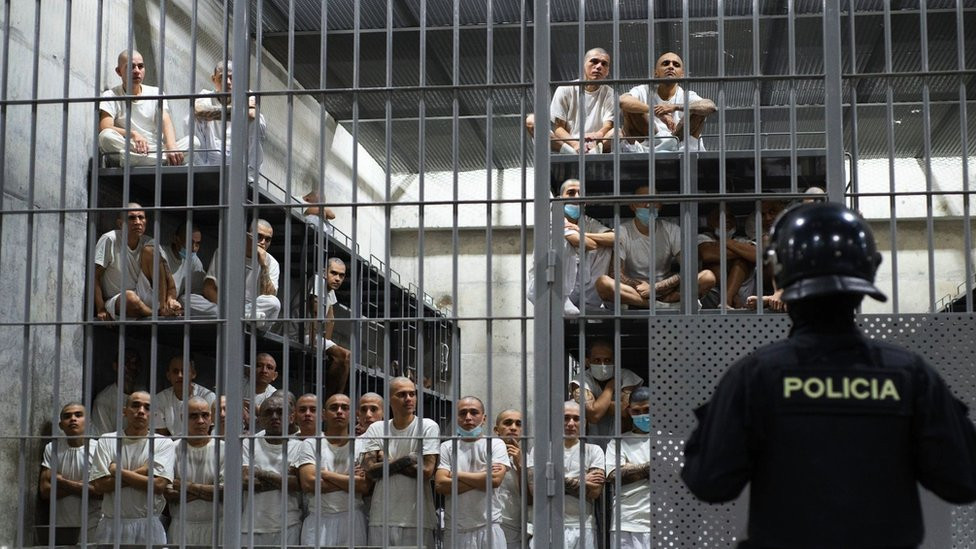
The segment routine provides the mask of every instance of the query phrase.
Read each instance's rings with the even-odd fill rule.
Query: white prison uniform
[[[349,544],[362,545],[367,543],[366,519],[362,498],[359,494],[354,495],[354,508],[349,513],[349,493],[344,490],[319,493],[319,501],[316,505],[315,494],[306,494],[309,498],[307,508],[308,514],[303,523],[301,541],[303,545],[342,546]],[[325,439],[318,443],[316,438],[309,438],[302,441],[298,456],[294,464],[297,468],[308,465],[340,474],[349,475],[359,457],[359,448],[362,442],[354,439],[352,449],[348,443],[338,446]],[[350,467],[350,448],[353,453],[352,467]],[[319,461],[316,460],[316,451],[318,445]],[[321,513],[316,516],[317,504]]]
[[[95,437],[86,440],[82,446],[75,447],[69,446],[67,441],[63,440],[58,441],[57,455],[54,451],[54,442],[47,443],[44,449],[42,464],[42,468],[50,470],[52,474],[52,485],[54,484],[54,470],[56,464],[57,474],[66,479],[80,482],[84,480],[84,472],[90,470],[93,463],[98,441]],[[59,527],[82,527],[82,496],[71,494],[56,499],[56,511],[55,524]],[[89,533],[89,539],[92,539],[101,514],[101,503],[98,499],[90,498],[88,504],[88,519],[87,526]],[[58,491],[64,494],[64,486],[58,486]],[[52,486],[52,497],[55,495]]]
[[[584,89],[584,103],[586,112],[582,132],[578,126],[579,120],[579,86],[558,86],[554,92],[550,107],[550,117],[553,124],[558,120],[565,121],[570,134],[575,140],[588,133],[599,131],[607,121],[613,123],[614,101],[614,93],[611,87],[607,85],[599,85],[595,91],[588,91]]]
[[[588,279],[584,285],[585,301],[580,299],[579,280],[583,274],[583,269],[579,266],[578,249],[565,240],[561,251],[563,266],[563,295],[574,307],[580,307],[584,303],[592,307],[599,307],[603,303],[595,289],[596,280],[607,273],[609,267],[613,249],[609,247],[600,247],[595,250],[585,252],[585,257],[588,263]],[[611,230],[597,220],[583,215],[583,230],[587,233],[603,233]],[[527,290],[527,299],[534,304],[534,292],[536,275],[533,264],[529,270]],[[569,229],[565,229],[564,236],[578,232]]]
[[[149,153],[143,155],[130,149],[130,162],[134,165],[151,165],[156,163],[157,151],[164,141],[163,136],[157,134],[157,116],[161,116],[158,99],[140,99],[144,96],[157,96],[161,94],[157,87],[142,84],[142,93],[138,96],[131,96],[125,92],[121,84],[103,92],[99,107],[100,111],[108,113],[112,117],[114,126],[125,129],[128,107],[132,104],[131,129],[142,135],[147,141]],[[120,162],[124,162],[127,140],[113,128],[100,131],[98,138],[101,152],[117,156]],[[187,150],[189,142],[189,135],[177,141],[177,150]],[[168,102],[163,98],[162,109],[168,111]],[[131,103],[125,100],[131,97]]]
[[[480,549],[484,548],[499,549],[507,549],[507,544],[505,534],[499,523],[492,523],[473,530],[453,532],[450,528],[449,522],[444,530],[444,543],[443,547],[446,549]]]
[[[281,490],[272,490],[254,493],[253,501],[248,497],[249,489],[244,489],[244,511],[242,521],[242,531],[246,533],[252,531],[258,534],[280,534],[287,523],[289,544],[293,538],[296,544],[300,538],[301,518],[301,502],[300,493],[290,492],[287,497],[287,509],[281,510]],[[265,438],[260,436],[254,439],[253,457],[251,453],[251,440],[243,440],[242,464],[253,471],[266,471],[282,476],[282,465],[285,465],[285,475],[281,477],[283,485],[287,483],[287,472],[297,456],[301,442],[296,440],[288,440],[287,457],[285,453],[285,444],[272,444]],[[253,524],[250,516],[253,507]]]
[[[261,319],[277,319],[281,307],[281,303],[276,295],[262,295],[254,296],[255,289],[260,289],[259,281],[260,269],[252,269],[252,259],[244,258],[245,276],[245,317],[252,317],[252,312],[256,310],[256,318]],[[211,302],[201,295],[194,293],[191,297],[191,304],[192,314],[214,319],[218,313],[218,305]],[[219,289],[221,282],[221,270],[219,262],[220,249],[216,249],[204,279],[213,280]],[[277,293],[280,271],[279,264],[269,252],[267,256],[267,270],[269,278]]]
[[[418,536],[418,529],[413,527],[384,526],[373,526],[371,522],[368,528],[368,545],[373,546],[378,546],[383,545],[383,534],[385,530],[388,534],[388,541],[386,547],[406,547],[417,546],[420,539],[422,539],[424,547],[434,547],[433,529],[425,528],[419,530],[420,536]]]
[[[564,538],[566,548],[592,549],[596,548],[595,522],[592,502],[586,501],[584,505],[584,515],[582,519],[584,530],[580,530],[579,498],[575,495],[565,494],[563,515],[565,531]],[[564,477],[579,479],[581,486],[585,481],[585,473],[592,469],[605,470],[605,454],[599,446],[592,444],[585,444],[583,461],[584,465],[581,473],[580,460],[580,442],[578,441],[569,448],[564,448]],[[527,463],[533,463],[534,448],[529,455]]]
[[[178,544],[181,540],[181,529],[185,534],[185,544],[209,546],[212,542],[212,534],[215,528],[220,536],[221,502],[216,503],[218,515],[214,516],[214,502],[198,499],[187,502],[185,506],[181,506],[178,501],[170,503],[170,514],[172,518],[168,531],[169,543]],[[211,439],[206,444],[198,447],[192,446],[183,441],[179,442],[175,462],[175,476],[184,484],[188,483],[214,485],[223,484],[225,450],[223,441]],[[184,454],[186,458],[186,467],[184,472],[183,464]]]
[[[612,247],[598,247],[594,250],[585,251],[584,258],[587,263],[588,277],[583,283],[584,300],[580,298],[580,282],[584,274],[584,270],[579,261],[578,249],[566,241],[563,249],[564,255],[563,259],[564,295],[568,296],[572,303],[580,307],[585,305],[592,307],[600,307],[602,301],[595,289],[596,280],[600,277],[607,274],[613,251]],[[598,234],[612,231],[596,219],[585,215],[581,215],[581,227],[585,233]],[[580,233],[572,229],[565,229],[564,236]]]
[[[197,253],[191,253],[187,259],[181,258],[178,253],[173,252],[170,246],[161,246],[159,250],[162,258],[166,260],[177,290],[177,295],[180,300],[184,300],[184,293],[197,294],[202,294],[203,282],[206,272]]]
[[[184,401],[176,397],[173,387],[169,387],[157,393],[153,399],[154,429],[160,429],[164,428],[169,431],[170,435],[175,437],[184,435],[186,431],[186,422],[183,416]],[[204,398],[211,406],[216,399],[216,395],[208,389],[198,384],[190,382],[190,398],[196,396]]]
[[[519,473],[514,467],[510,467],[506,473],[501,484],[495,491],[497,505],[500,512],[500,525],[505,535],[508,548],[521,547],[521,492],[518,483]]]
[[[616,494],[613,504],[612,523],[614,532],[643,533],[650,534],[651,506],[651,494],[649,480],[644,479],[621,485],[620,492]],[[619,455],[620,468],[626,465],[641,465],[650,462],[651,456],[650,442],[647,434],[630,433],[617,440],[611,440],[607,447],[606,456],[606,472],[608,476],[617,469],[617,460]],[[620,523],[618,528],[616,521],[618,507],[620,515]]]
[[[676,92],[669,100],[662,99],[657,92],[656,84],[652,90],[650,85],[642,84],[632,88],[628,93],[640,101],[648,105],[650,114],[650,119],[654,125],[654,134],[660,136],[671,136],[672,132],[661,118],[653,115],[654,107],[661,104],[672,104],[680,106],[680,110],[674,111],[671,115],[676,126],[684,118],[685,92],[681,86],[676,86]],[[687,91],[689,105],[702,99],[695,91]],[[699,138],[699,151],[705,151],[703,143]],[[695,138],[689,136],[689,140]]]
[[[147,508],[147,492],[122,484],[120,492],[111,492],[104,495],[102,503],[102,518],[97,529],[95,541],[99,543],[114,543],[117,522],[121,535],[120,544],[166,543],[165,531],[159,519],[166,502],[162,494],[154,491],[152,508]],[[135,470],[149,463],[150,443],[154,448],[152,468],[154,477],[162,477],[171,482],[174,477],[175,443],[169,438],[154,434],[143,437],[125,437],[122,432],[103,435],[98,442],[90,478],[96,480],[110,475],[108,466],[115,462],[118,469]],[[115,497],[120,499],[121,516],[114,517]],[[121,437],[121,457],[116,461],[116,445]]]
[[[328,289],[328,292],[324,291],[327,289],[327,281],[326,277],[320,274],[315,274],[310,295],[320,298],[324,293],[325,297],[325,301],[323,305],[323,314],[326,315],[338,301],[334,290]],[[332,340],[323,337],[324,343],[323,350],[327,350],[336,345]],[[310,315],[314,316],[318,314],[318,310],[310,311]],[[308,343],[308,339],[306,335],[306,343]]]
[[[623,262],[627,276],[652,283],[660,281],[668,277],[671,273],[671,266],[681,252],[680,235],[680,228],[674,223],[658,218],[655,222],[655,255],[653,267],[650,262],[651,246],[650,233],[645,235],[640,232],[636,225],[636,219],[625,222],[615,233],[618,244],[619,260]],[[650,276],[653,270],[654,276]]]
[[[416,417],[405,429],[397,430],[391,420],[373,422],[362,436],[363,443],[362,452],[383,451],[386,461],[390,462],[410,454],[417,456],[418,478],[411,478],[405,475],[397,474],[376,481],[371,501],[369,521],[370,526],[369,543],[374,545],[382,542],[382,527],[397,527],[408,530],[417,528],[418,503],[416,494],[418,481],[422,483],[423,494],[423,524],[420,528],[427,531],[422,535],[427,536],[436,525],[430,482],[419,478],[423,467],[423,456],[439,454],[439,429],[436,423],[429,419]],[[384,446],[384,424],[389,426],[388,446]],[[417,535],[406,532],[405,536]],[[391,437],[413,437],[408,439]],[[390,528],[391,536],[394,530]],[[374,538],[374,532],[379,536]]]
[[[106,310],[113,319],[118,316],[115,307],[123,290],[134,290],[142,301],[151,308],[153,303],[153,289],[151,283],[142,271],[141,258],[144,247],[155,243],[153,239],[143,234],[134,249],[130,249],[122,239],[122,231],[117,229],[103,234],[96,243],[95,252],[95,264],[105,269],[101,279],[102,296]],[[125,269],[125,288],[122,284],[123,269]]]
[[[232,124],[230,118],[229,109],[225,120],[194,120],[194,133],[201,146],[195,160],[198,164],[211,165],[217,165],[229,162],[231,155],[231,146]],[[257,123],[248,117],[248,180],[253,181],[258,174],[263,161],[264,153],[263,147],[267,125],[263,113],[258,118]],[[219,93],[212,89],[203,89],[198,93],[203,97],[198,97],[195,101],[195,108],[224,107],[223,103],[213,94]],[[222,149],[226,142],[226,150]]]
[[[97,394],[92,405],[90,428],[93,435],[98,436],[107,433],[114,433],[125,428],[125,420],[124,415],[121,420],[122,425],[116,426],[116,416],[118,412],[117,398],[118,390],[118,384],[113,382]],[[122,398],[123,406],[129,393],[123,393]]]
[[[736,296],[743,305],[750,296],[756,295],[756,280],[755,267],[749,273],[740,286]],[[702,232],[698,234],[697,243],[699,245],[710,242],[718,242],[719,238],[714,232],[710,233]],[[739,242],[751,244],[755,247],[755,241],[743,235],[737,234],[733,234],[729,239]],[[715,292],[715,299],[719,299],[720,295],[718,288],[713,288],[712,292]],[[705,301],[703,297],[702,301]]]
[[[445,496],[444,510],[445,516],[445,547],[474,547],[487,546],[488,538],[487,532],[491,525],[499,524],[501,520],[501,510],[496,491],[492,487],[490,495],[482,490],[472,490],[458,494],[456,504],[452,502],[453,497],[449,494]],[[453,476],[455,472],[487,472],[490,478],[492,464],[500,464],[511,469],[511,464],[504,444],[499,438],[492,438],[489,453],[488,438],[480,438],[472,441],[460,440],[447,440],[441,444],[438,468],[448,471]],[[492,540],[492,547],[501,549],[505,547],[504,535],[499,526],[498,533]],[[451,515],[455,506],[457,510],[457,517]],[[486,514],[490,508],[491,516]],[[458,449],[455,455],[455,443]],[[483,545],[476,545],[480,541]]]
[[[607,412],[599,422],[586,424],[586,435],[605,436],[614,435],[615,423],[614,414]],[[594,399],[599,398],[603,391],[606,381],[600,382],[592,376],[589,367],[582,372],[584,389],[592,393]],[[638,386],[643,383],[643,378],[627,368],[620,368],[620,386],[621,390],[628,387]],[[574,376],[569,383],[571,391],[579,386],[578,379]],[[606,438],[595,439],[602,448],[606,445]],[[621,401],[618,394],[614,401]]]
[[[269,383],[265,390],[261,393],[255,394],[252,407],[251,405],[251,414],[256,416],[258,412],[260,405],[278,389]],[[249,391],[250,385],[246,385],[245,391]]]

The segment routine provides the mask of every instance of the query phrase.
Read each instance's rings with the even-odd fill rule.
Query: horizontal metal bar
[[[378,34],[386,34],[389,30],[385,26],[354,29],[327,29],[327,35]],[[687,21],[715,22],[715,15],[702,15],[700,16],[689,16],[686,20],[682,17],[662,17],[654,16],[653,22],[664,24],[681,24]],[[581,23],[577,20],[566,21],[554,21],[547,23],[550,28],[568,27],[575,30]],[[454,25],[424,26],[425,33],[454,32]],[[753,14],[721,15],[723,21],[752,21]],[[523,23],[519,22],[492,23],[492,29],[522,29]],[[263,39],[288,38],[289,31],[262,31]],[[323,33],[320,29],[295,30],[292,35],[296,37],[302,36],[317,37]],[[600,26],[611,26],[615,23],[611,20],[594,20],[588,19],[582,23],[588,28]],[[626,19],[619,19],[619,25],[647,25],[647,17]],[[791,17],[795,19],[820,19],[824,14],[817,12],[795,13]],[[780,14],[761,14],[763,21],[778,20],[787,20],[791,15],[787,13]],[[415,26],[393,27],[392,33],[419,33],[421,29]],[[882,16],[884,11],[876,10],[855,11],[855,17]],[[483,21],[478,23],[457,27],[461,31],[484,31]],[[954,13],[956,8],[927,8],[927,13]],[[918,15],[919,9],[900,9],[892,15]],[[535,23],[524,23],[527,29],[534,29]],[[251,33],[252,40],[257,35]],[[846,11],[841,12],[846,15]]]

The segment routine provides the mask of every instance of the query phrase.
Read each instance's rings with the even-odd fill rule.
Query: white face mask
[[[610,363],[611,364],[590,364],[590,372],[593,378],[599,381],[605,381],[613,377],[614,371],[614,364]]]

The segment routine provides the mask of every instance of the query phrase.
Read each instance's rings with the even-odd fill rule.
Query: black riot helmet
[[[801,205],[788,209],[778,218],[770,232],[770,238],[765,260],[772,266],[776,285],[783,290],[782,299],[787,302],[829,294],[866,294],[880,301],[886,301],[886,297],[874,284],[875,273],[881,261],[871,229],[859,214],[838,203],[821,202]]]

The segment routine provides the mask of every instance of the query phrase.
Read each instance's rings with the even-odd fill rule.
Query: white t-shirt
[[[95,264],[106,269],[101,278],[103,297],[106,301],[122,292],[122,268],[126,269],[125,291],[135,289],[138,278],[143,275],[141,267],[141,254],[145,246],[154,244],[153,238],[142,235],[134,250],[123,245],[121,230],[113,230],[102,235],[96,243],[95,252]]]
[[[651,495],[650,484],[646,478],[629,484],[621,484],[621,491],[614,499],[613,523],[616,524],[616,507],[620,507],[621,526],[620,531],[645,533],[650,532],[651,506]],[[631,434],[620,439],[620,445],[619,458],[621,467],[628,464],[641,465],[650,462],[650,441],[646,435]],[[606,472],[608,476],[617,468],[618,445],[616,440],[611,440],[608,445],[606,453]]]
[[[371,499],[371,505],[369,521],[370,526],[380,526],[417,527],[417,504],[416,500],[417,482],[422,482],[424,493],[423,528],[432,530],[435,526],[434,508],[430,482],[398,474],[376,481]],[[393,420],[379,421],[372,423],[362,437],[363,443],[362,452],[383,451],[387,461],[390,462],[410,454],[418,455],[417,463],[418,475],[423,467],[423,459],[419,456],[438,455],[440,443],[438,426],[433,420],[416,417],[404,430],[397,430],[393,424]],[[384,427],[388,424],[390,437],[415,437],[410,439],[404,438],[390,438],[386,449],[383,441]],[[387,491],[389,496],[389,504],[386,509],[387,517],[384,523],[384,504]]]
[[[577,129],[579,114],[579,88],[574,86],[561,86],[556,88],[550,106],[551,123],[555,123],[557,119],[562,120],[566,123],[573,138],[579,138],[582,134],[599,131],[607,121],[613,123],[614,99],[614,93],[611,87],[607,85],[601,85],[593,92],[584,90],[584,100],[586,116],[582,133]]]
[[[260,405],[269,397],[278,390],[278,389],[269,383],[264,391],[255,395],[253,404],[250,409],[251,415],[257,416]],[[250,384],[245,385],[245,394],[250,391]]]
[[[260,273],[260,268],[256,269],[252,269],[252,258],[244,258],[245,278],[245,300],[248,302],[253,302],[255,289],[260,290],[260,284],[257,278]],[[279,264],[271,254],[267,252],[267,271],[271,282],[277,293],[280,271]],[[220,252],[218,248],[214,253],[205,278],[213,280],[218,287],[220,286],[220,267],[219,262]]]
[[[222,484],[224,473],[224,442],[211,439],[203,446],[197,447],[191,446],[184,441],[178,443],[175,461],[175,477],[181,479],[183,483],[191,482],[195,484]],[[170,503],[170,512],[174,522],[182,520],[189,522],[210,524],[214,522],[213,502],[197,499],[186,503],[184,519],[180,519],[182,510],[178,501]],[[186,458],[186,468],[184,473],[183,464],[184,454]],[[215,462],[215,453],[219,455],[219,462]],[[219,514],[221,507],[219,502],[217,508]],[[219,453],[217,450],[219,444]]]
[[[650,235],[643,235],[636,226],[636,219],[625,222],[615,233],[619,246],[619,259],[624,262],[626,273],[630,277],[651,282],[658,282],[668,277],[671,273],[671,265],[679,257],[681,249],[680,238],[680,228],[674,223],[658,218],[655,222],[655,258],[653,267],[654,277],[651,277],[652,267],[650,263],[651,245]]]
[[[52,470],[52,485],[54,481],[54,465],[57,464],[57,474],[66,479],[80,482],[84,480],[84,472],[90,470],[95,458],[95,453],[98,442],[97,438],[90,438],[83,446],[73,447],[69,446],[67,441],[61,440],[58,445],[58,454],[54,456],[54,443],[50,442],[46,444],[43,455],[42,468]],[[80,527],[82,523],[81,511],[82,507],[82,497],[74,494],[61,497],[56,500],[56,526],[61,527]],[[98,500],[90,499],[88,509],[88,525],[92,526],[97,524],[101,514],[101,509]],[[59,495],[64,493],[65,489],[63,485],[58,485],[58,491]]]
[[[606,413],[600,421],[594,424],[587,424],[585,432],[589,435],[610,435],[614,434],[615,421],[613,413]],[[601,395],[606,381],[601,382],[592,377],[590,370],[586,369],[583,373],[583,380],[585,389],[590,391],[595,399]],[[638,386],[643,383],[643,379],[637,374],[626,368],[621,368],[620,375],[620,385],[621,389],[634,386]],[[574,377],[570,382],[570,390],[575,389],[578,385],[578,380]],[[616,395],[615,401],[620,402],[619,395]],[[605,442],[601,440],[601,445]],[[618,411],[621,407],[617,406]]]
[[[248,529],[252,502],[248,497],[249,489],[244,489],[244,513],[242,517],[242,532],[267,533],[284,531],[284,523],[287,523],[289,531],[301,527],[301,501],[300,492],[290,492],[287,497],[287,507],[284,520],[280,509],[281,490],[270,490],[262,492],[255,492],[253,500],[254,513],[253,522],[253,529]],[[260,437],[254,440],[254,454],[252,458],[250,440],[243,440],[242,464],[254,470],[266,471],[281,475],[283,460],[287,470],[297,457],[301,445],[301,441],[293,440],[288,441],[288,455],[285,457],[285,444],[272,444]],[[282,477],[283,484],[287,482],[287,477]]]
[[[320,274],[315,274],[314,281],[310,294],[318,298],[323,295],[328,287],[326,277]],[[334,289],[328,289],[323,307],[324,312],[328,313],[329,309],[338,302]],[[311,314],[317,314],[317,311],[312,311]]]
[[[320,451],[318,467],[339,474],[350,475],[350,448],[348,443],[341,445],[334,445],[325,438],[319,443]],[[321,510],[322,514],[341,513],[348,511],[348,491],[321,492]],[[297,458],[293,465],[296,469],[306,464],[316,465],[316,447],[317,443],[315,438],[309,438],[302,441]],[[356,461],[353,462],[353,468],[358,461],[360,453],[361,440],[354,440],[352,450]],[[305,493],[309,496],[308,513],[315,513],[314,493]],[[355,495],[356,506],[362,505],[363,498],[359,495]]]
[[[672,113],[672,117],[676,126],[681,121],[684,115],[685,97],[685,92],[681,86],[676,86],[676,92],[671,98],[666,100],[661,98],[657,92],[656,84],[652,92],[649,84],[643,84],[634,87],[628,93],[640,101],[648,105],[651,112],[651,118],[654,123],[656,135],[673,135],[663,120],[653,115],[653,110],[656,105],[663,104],[672,104],[681,106],[681,110],[677,110]],[[702,99],[695,91],[688,91],[688,105]]]
[[[177,291],[178,298],[182,298],[184,294],[186,284],[189,283],[189,293],[202,294],[203,282],[206,272],[197,253],[192,253],[187,260],[182,259],[178,254],[173,252],[170,246],[162,246],[159,248],[161,256],[167,263],[172,275]]]
[[[581,216],[582,220],[582,228],[585,233],[599,234],[600,233],[609,232],[611,229],[603,224],[599,221],[585,214]],[[576,235],[580,235],[575,229],[565,228],[564,231],[564,236]],[[581,220],[574,221],[579,225]]]
[[[482,438],[474,441],[458,440],[456,460],[454,452],[454,441],[450,440],[443,442],[440,446],[440,451],[438,468],[452,472],[490,472],[491,464],[502,464],[511,469],[510,460],[504,443],[498,438],[492,438],[490,456],[488,450],[488,439]],[[481,490],[470,490],[464,493],[458,494],[456,504],[458,515],[454,520],[451,514],[453,505],[450,494],[445,497],[445,524],[449,525],[456,524],[458,531],[467,531],[483,527],[491,523],[501,523],[501,502],[498,497],[497,490],[492,489],[490,499],[492,513],[490,519],[486,516],[487,508],[486,493]]]
[[[749,273],[740,286],[737,295],[740,301],[744,303],[749,297],[756,294],[755,283],[755,267]],[[718,242],[719,240],[715,234],[710,233],[700,232],[697,239],[697,245],[710,242]],[[730,238],[735,241],[750,244],[755,247],[755,241],[743,235],[735,234]]]
[[[226,123],[220,119],[214,120],[194,120],[194,132],[200,143],[200,149],[206,151],[200,154],[202,164],[215,165],[223,163],[222,155],[229,159],[231,155],[232,125],[228,111]],[[224,107],[223,103],[215,96],[217,92],[212,89],[203,89],[198,93],[203,96],[195,99],[195,108]],[[258,118],[258,123],[255,127],[254,120],[248,118],[249,140],[263,140],[267,126],[263,113]],[[253,166],[260,167],[263,162],[263,147],[257,146],[253,142],[249,144],[249,175],[253,176]],[[221,152],[226,141],[226,149]]]
[[[113,433],[124,428],[125,421],[124,416],[121,418],[122,425],[116,426],[116,416],[118,412],[117,399],[118,387],[117,383],[112,383],[97,394],[92,405],[90,428],[93,435],[98,436],[107,433]],[[122,394],[122,400],[123,406],[129,393]]]
[[[172,436],[179,436],[186,433],[186,422],[183,416],[184,401],[177,398],[172,386],[157,393],[153,399],[154,427],[158,429],[166,428]],[[216,399],[216,395],[211,391],[200,385],[190,382],[190,397],[197,396],[204,398],[211,406]]]
[[[495,500],[497,504],[496,508],[500,513],[500,524],[516,529],[521,529],[521,490],[518,483],[520,473],[513,468],[515,467],[510,467],[506,473],[501,484],[495,491]]]
[[[163,477],[171,482],[174,477],[174,467],[176,451],[176,444],[169,438],[154,434],[143,437],[122,437],[121,458],[116,462],[116,446],[120,433],[110,433],[104,435],[99,439],[90,476],[91,481],[111,475],[108,468],[112,462],[117,463],[117,467],[128,470],[135,470],[149,463],[150,441],[154,441],[153,469],[154,477]],[[123,483],[120,492],[111,492],[103,496],[102,505],[102,514],[108,518],[113,518],[115,497],[121,497],[121,519],[145,518],[148,514],[146,491],[127,486]],[[165,506],[166,500],[160,492],[154,492],[152,515],[159,516]]]
[[[155,150],[161,141],[157,136],[157,115],[161,115],[157,99],[139,99],[143,96],[160,96],[159,88],[142,84],[142,93],[138,96],[129,96],[120,84],[103,92],[102,96],[103,100],[99,104],[99,109],[109,114],[113,119],[113,125],[122,128],[126,128],[126,116],[128,104],[124,97],[132,97],[131,106],[132,106],[131,129],[136,131],[146,139],[150,149]],[[168,103],[165,99],[161,102],[163,110],[168,111]]]
[[[578,478],[582,485],[585,481],[585,473],[591,469],[605,470],[605,454],[599,446],[592,444],[585,444],[584,453],[584,463],[583,474],[580,476],[580,455],[579,440],[573,446],[564,449],[564,478]],[[579,499],[576,495],[564,494],[564,527],[579,529],[580,522],[579,507]],[[586,501],[585,507],[584,525],[589,529],[595,529],[595,521],[593,515],[593,502]],[[534,456],[534,447],[528,455],[527,463],[531,470]],[[562,489],[562,483],[557,480],[557,489]]]

